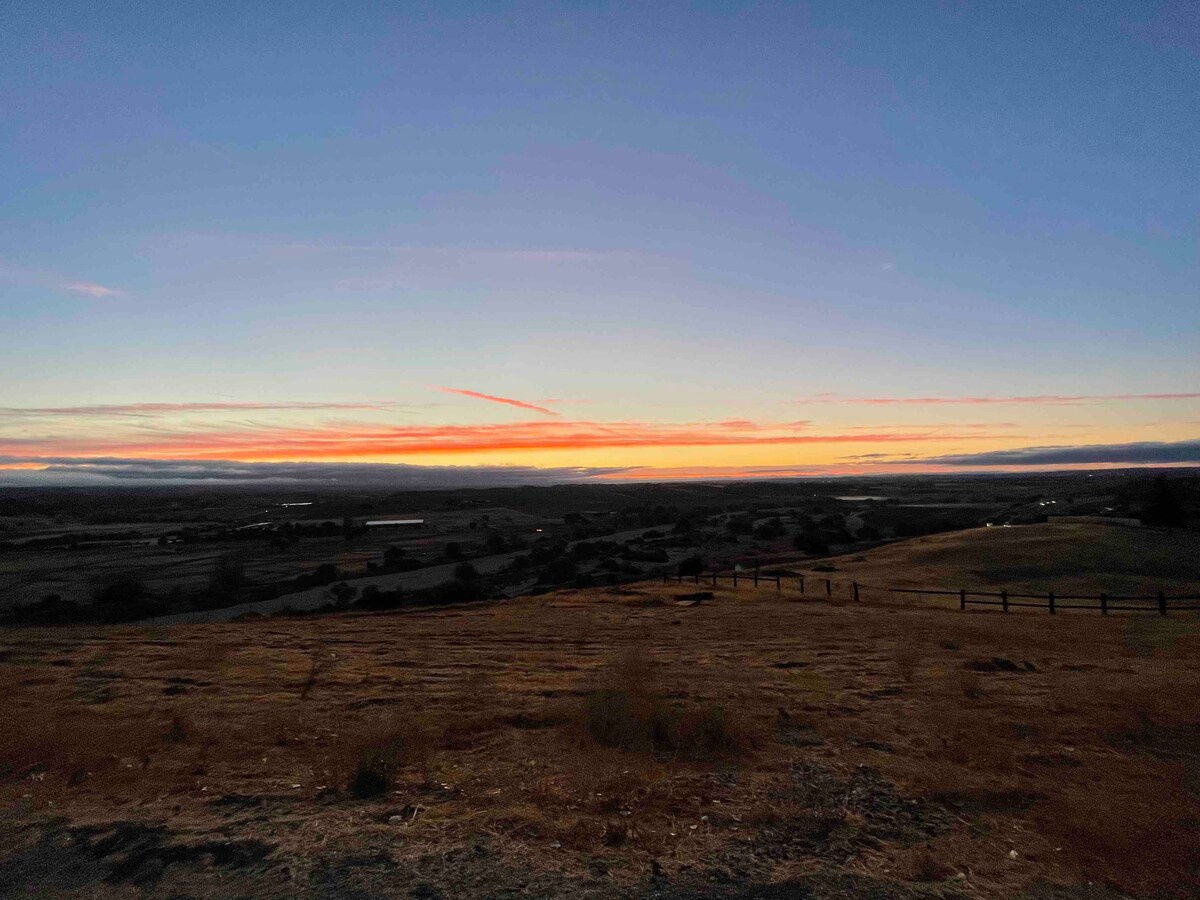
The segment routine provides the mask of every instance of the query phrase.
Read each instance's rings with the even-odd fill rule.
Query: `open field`
[[[39,897],[46,888],[66,896],[293,896],[1024,897],[1028,898],[1191,897],[1200,887],[1200,616],[1028,616],[820,602],[786,591],[718,588],[711,598],[691,598],[694,586],[647,585],[581,590],[458,609],[161,628],[106,627],[10,630],[0,633],[0,672],[4,693],[0,785],[4,811],[0,894]],[[1043,536],[1041,558],[1053,561],[1080,536],[1061,531]],[[937,551],[955,566],[951,544],[908,543],[913,560]],[[386,757],[390,783],[369,790],[373,764]],[[638,731],[640,710],[650,710],[663,730]],[[910,577],[943,580],[935,566]],[[1020,528],[994,537],[1021,544]]]
[[[988,528],[926,536],[834,559],[832,577],[842,581],[854,580],[873,585],[997,591],[1001,590],[1043,593],[1050,589],[1062,594],[1152,594],[1161,590],[1168,594],[1200,593],[1200,532],[1087,524],[1037,524],[1010,528]]]

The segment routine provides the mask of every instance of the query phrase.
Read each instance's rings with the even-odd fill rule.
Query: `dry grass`
[[[912,683],[918,667],[923,657],[922,651],[917,647],[911,644],[901,644],[894,653],[894,660],[898,671],[905,682]]]
[[[437,745],[433,726],[428,717],[409,715],[399,717],[394,714],[362,727],[360,731],[346,735],[347,758],[353,761],[353,768],[346,782],[348,793],[360,799],[383,795],[392,789],[400,772],[407,769],[416,770],[428,781]]]
[[[335,653],[323,647],[318,647],[311,651],[309,667],[306,675],[301,685],[299,694],[301,700],[306,700],[321,679],[334,668],[337,662],[337,658]]]
[[[654,676],[652,662],[645,648],[628,649],[616,658],[600,678],[600,685],[584,695],[581,712],[582,731],[591,740],[602,746],[687,759],[731,759],[743,754],[756,745],[756,736],[745,720],[719,703],[688,705],[669,701]]]
[[[1129,650],[1126,619],[910,610],[804,601],[797,593],[718,588],[712,601],[681,609],[667,590],[644,584],[636,608],[601,590],[566,592],[496,607],[170,629],[167,635],[114,627],[0,632],[0,800],[11,822],[147,820],[197,835],[262,839],[277,849],[269,876],[278,885],[278,867],[309,873],[319,862],[381,853],[391,867],[363,875],[372,890],[395,890],[395,880],[483,845],[477,877],[497,878],[506,865],[615,893],[640,891],[651,877],[703,880],[718,867],[776,881],[822,869],[887,880],[934,881],[962,871],[954,887],[968,897],[1016,896],[1033,883],[1106,883],[1135,896],[1195,896],[1200,721],[1200,629],[1182,617]],[[898,828],[914,802],[948,832]],[[858,773],[874,772],[890,787],[873,812]],[[487,882],[484,888],[446,887],[446,895],[496,892],[513,887]],[[182,869],[175,893],[198,893]],[[231,816],[251,803],[270,807],[259,814]],[[336,670],[316,665],[335,654]]]

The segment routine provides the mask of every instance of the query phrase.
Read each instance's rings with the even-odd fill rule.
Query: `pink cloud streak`
[[[826,394],[786,401],[795,404],[822,403],[840,403],[862,405],[951,405],[1026,404],[1065,405],[1113,401],[1176,400],[1200,399],[1200,392],[1180,393],[1115,394],[1103,395],[1039,395],[996,397],[976,396],[938,397],[934,396],[918,397],[872,397],[866,398],[842,397]]]
[[[485,401],[507,405],[522,409],[533,411],[557,418],[560,414],[546,407],[515,399],[488,394],[466,389],[458,389],[444,386],[436,388],[442,392],[455,394]]]

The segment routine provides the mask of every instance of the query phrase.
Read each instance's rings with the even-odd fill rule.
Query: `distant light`
[[[370,520],[365,522],[365,526],[370,527],[395,526],[423,525],[425,521],[424,519],[397,519],[395,520]]]

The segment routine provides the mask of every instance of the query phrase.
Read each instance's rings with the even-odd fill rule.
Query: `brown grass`
[[[601,679],[601,686],[584,695],[581,715],[584,734],[599,745],[629,751],[640,751],[686,759],[731,759],[751,749],[757,739],[745,720],[718,702],[690,705],[670,702],[655,679],[650,658],[643,648],[633,648],[618,656]]]
[[[12,823],[146,820],[216,840],[255,837],[277,848],[271,876],[382,846],[397,868],[368,887],[386,893],[397,872],[428,871],[428,859],[476,858],[492,878],[507,865],[582,883],[603,869],[596,892],[638,893],[658,866],[666,879],[704,878],[718,864],[773,882],[822,869],[856,878],[939,880],[947,867],[969,874],[965,896],[1018,896],[1033,884],[1107,883],[1132,896],[1194,896],[1200,741],[1200,628],[1183,615],[1132,653],[1121,616],[1033,616],[827,604],[792,592],[716,589],[713,601],[679,609],[658,586],[638,588],[661,604],[632,607],[601,590],[558,593],[496,607],[176,628],[149,634],[117,627],[0,631],[0,802]],[[895,788],[897,800],[876,812],[888,824],[915,802],[951,830],[933,839],[871,824],[850,779],[869,770]],[[311,668],[336,653],[337,669],[321,669],[301,700]],[[350,789],[359,771],[381,775],[373,787]],[[806,780],[813,771],[830,773],[819,797]],[[963,664],[997,659],[1015,664],[972,671]],[[897,667],[914,646],[911,682]],[[231,815],[251,802],[267,807],[254,815]],[[237,649],[210,656],[213,643]]]

